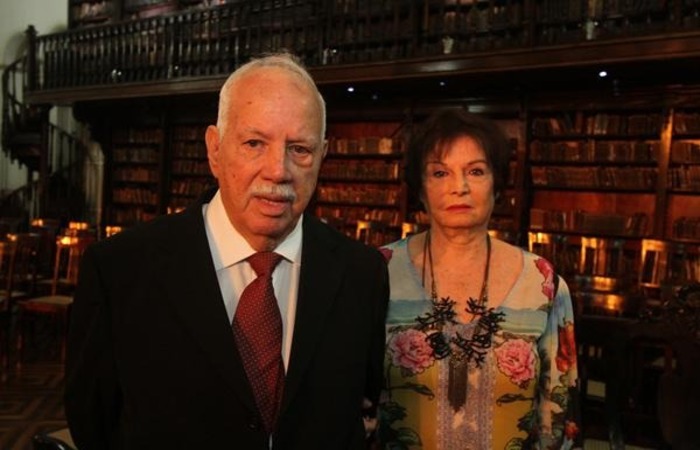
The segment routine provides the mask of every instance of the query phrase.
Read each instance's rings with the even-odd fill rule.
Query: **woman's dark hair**
[[[420,196],[422,191],[424,170],[427,156],[434,154],[441,156],[446,152],[454,141],[462,137],[470,137],[478,143],[484,151],[487,163],[493,173],[494,185],[494,193],[498,200],[507,185],[510,153],[510,148],[507,137],[504,132],[497,123],[484,117],[470,113],[462,109],[440,109],[429,116],[411,137],[408,144],[406,157],[405,176],[408,188],[409,198],[415,207],[422,207]]]

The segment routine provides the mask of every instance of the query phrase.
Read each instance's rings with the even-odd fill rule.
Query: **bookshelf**
[[[322,54],[322,64],[355,63],[390,60],[412,56],[416,37],[414,31],[418,13],[418,2],[397,1],[337,0],[323,3],[323,16],[325,20],[325,44]]]
[[[680,108],[673,111],[672,116],[672,133],[667,183],[668,193],[668,213],[666,219],[666,238],[682,241],[700,242],[700,108]]]
[[[382,241],[387,242],[397,239],[400,235],[401,224],[407,218],[406,192],[402,177],[402,160],[404,152],[404,144],[401,134],[402,126],[401,122],[337,122],[329,124],[327,132],[329,149],[326,158],[322,165],[316,194],[312,206],[314,213],[318,216],[340,224],[341,230],[354,237],[357,220],[380,221],[386,226],[383,231]]]
[[[159,127],[119,126],[113,129],[111,151],[108,155],[109,173],[107,177],[112,187],[108,191],[107,224],[129,226],[139,222],[143,222],[151,220],[161,213],[163,168],[164,138],[163,129]]]
[[[535,231],[576,233],[612,237],[627,237],[642,238],[655,234],[656,202],[659,174],[659,156],[661,152],[661,132],[663,121],[660,109],[640,110],[594,110],[539,111],[531,113],[528,167],[531,190],[530,230]]]
[[[207,125],[174,125],[172,129],[172,134],[169,152],[169,174],[167,212],[174,212],[178,211],[189,205],[203,192],[217,183],[211,174],[208,163],[206,146],[204,140],[205,132]]]
[[[523,172],[520,168],[524,166],[526,145],[525,138],[525,128],[523,124],[523,119],[518,112],[508,112],[505,116],[501,114],[490,117],[497,122],[507,136],[510,146],[511,152],[509,164],[507,185],[503,197],[496,200],[489,226],[489,230],[505,232],[514,236],[513,243],[519,243],[521,237],[520,229],[523,222],[522,218],[524,203],[524,179]]]
[[[121,0],[70,0],[68,6],[68,24],[69,28],[81,28],[112,23],[118,21],[121,16]]]
[[[425,30],[421,51],[425,56],[444,54],[505,49],[524,45],[527,41],[527,29],[525,17],[525,0],[439,1],[429,0],[424,2],[421,21]]]

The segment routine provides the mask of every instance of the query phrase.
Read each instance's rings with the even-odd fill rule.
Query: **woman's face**
[[[423,178],[423,191],[422,200],[431,219],[431,225],[446,228],[487,229],[495,201],[493,173],[487,162],[483,149],[474,139],[464,136],[456,139],[448,146],[441,158],[437,152],[427,155]]]

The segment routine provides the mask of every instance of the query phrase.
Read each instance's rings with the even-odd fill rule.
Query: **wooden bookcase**
[[[176,212],[188,206],[203,192],[210,187],[214,186],[216,182],[210,171],[207,156],[207,151],[204,139],[207,124],[179,124],[172,127],[169,155],[169,180],[167,192],[167,213]]]
[[[668,239],[696,242],[700,241],[700,107],[694,108],[678,108],[673,110],[671,117],[671,124],[670,154],[667,179],[668,197],[666,220],[664,237]]]
[[[615,237],[646,237],[658,234],[655,209],[659,175],[659,157],[661,150],[662,115],[660,109],[640,110],[579,109],[547,112],[532,111],[527,168],[530,181],[531,203],[530,230],[587,234]]]
[[[402,138],[402,126],[401,122],[379,121],[377,122],[336,122],[329,124],[327,131],[328,141],[328,154],[322,166],[316,193],[312,207],[315,214],[324,219],[330,219],[349,235],[354,236],[356,223],[359,219],[381,222],[387,226],[384,231],[386,243],[400,235],[400,228],[407,215],[406,195],[402,174],[402,168],[405,143]]]
[[[121,20],[122,0],[69,0],[68,7],[68,28],[80,28],[99,25],[109,24]]]
[[[112,135],[111,148],[108,154],[108,184],[107,196],[109,200],[107,208],[107,223],[111,225],[128,225],[151,220],[162,213],[163,170],[165,134],[161,127],[132,125],[113,128]]]

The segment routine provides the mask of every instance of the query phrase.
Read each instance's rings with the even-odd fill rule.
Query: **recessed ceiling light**
[[[602,78],[606,77],[608,75],[607,71],[603,70],[601,70],[598,74],[599,77]]]
[[[351,86],[347,88],[347,91],[351,93],[355,91],[355,88]]]

